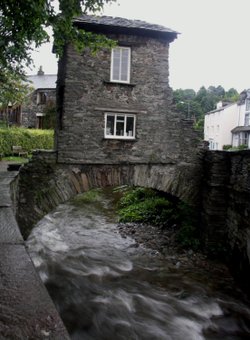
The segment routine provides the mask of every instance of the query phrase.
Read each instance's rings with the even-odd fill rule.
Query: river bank
[[[228,290],[231,294],[233,289],[235,296],[250,302],[235,282],[227,266],[221,262],[209,259],[208,256],[200,252],[182,248],[177,240],[177,230],[175,227],[163,229],[157,226],[132,223],[118,223],[117,228],[123,238],[132,238],[135,242],[134,247],[142,247],[149,250],[151,255],[165,261],[166,265],[170,271],[176,271],[181,270],[185,272],[191,272],[199,278],[199,273],[201,273],[204,280],[204,273],[207,273],[208,285],[211,285],[213,289],[220,289],[223,285],[223,290]]]

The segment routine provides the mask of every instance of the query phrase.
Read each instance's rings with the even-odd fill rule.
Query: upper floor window
[[[106,113],[105,116],[105,138],[116,139],[135,139],[135,127],[136,117],[134,114]]]
[[[250,113],[246,113],[245,116],[245,124],[243,125],[247,126],[250,126]]]
[[[246,99],[246,112],[250,112],[250,99]]]
[[[130,83],[130,69],[131,49],[128,47],[116,47],[112,49],[111,60],[111,73],[110,80],[116,82]]]
[[[37,104],[45,104],[47,100],[47,93],[45,92],[37,92]]]

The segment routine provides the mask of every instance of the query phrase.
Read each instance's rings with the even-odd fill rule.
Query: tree
[[[32,88],[28,82],[24,82],[20,76],[14,73],[15,72],[5,71],[4,76],[6,78],[5,82],[2,83],[0,87],[0,110],[5,111],[5,115],[4,119],[8,126],[8,122],[9,118],[8,112],[8,108],[11,107],[15,106],[17,104],[21,104],[27,96],[32,90]]]
[[[0,84],[6,81],[6,72],[13,72],[17,75],[23,74],[24,68],[32,63],[31,52],[45,42],[49,40],[49,36],[46,30],[49,26],[53,29],[54,44],[57,55],[62,53],[64,44],[72,41],[79,50],[90,43],[93,49],[99,44],[108,43],[105,39],[99,36],[85,32],[72,25],[73,18],[89,11],[94,13],[102,9],[105,3],[111,3],[116,0],[58,0],[59,4],[59,11],[55,9],[54,0],[0,0]]]
[[[233,87],[227,91],[220,85],[216,87],[214,86],[210,86],[206,89],[203,85],[197,93],[191,89],[178,89],[173,92],[173,100],[176,105],[176,109],[183,114],[184,117],[188,117],[194,120],[195,126],[199,129],[203,129],[204,121],[204,117],[205,113],[210,111],[216,108],[216,104],[220,101],[231,102],[236,102],[239,98],[239,94]]]

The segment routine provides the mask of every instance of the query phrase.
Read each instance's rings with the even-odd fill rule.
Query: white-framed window
[[[244,125],[246,126],[250,126],[250,113],[249,112],[245,114],[245,120]]]
[[[250,99],[246,99],[246,112],[250,112]]]
[[[240,135],[239,145],[248,145],[248,133],[244,132],[241,132]]]
[[[125,83],[129,83],[130,81],[130,67],[131,53],[131,49],[128,47],[116,47],[112,49],[111,56],[111,68],[110,81],[117,82]]]
[[[250,99],[246,99],[245,106],[245,118],[244,125],[246,126],[250,126]]]
[[[111,113],[105,113],[105,129],[104,136],[105,138],[114,139],[135,139],[135,134],[136,116],[135,114]]]

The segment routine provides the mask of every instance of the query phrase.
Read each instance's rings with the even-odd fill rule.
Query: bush
[[[164,193],[161,193],[151,189],[139,188],[135,188],[124,193],[124,194],[119,203],[118,211],[120,218],[120,222],[127,223],[125,222],[146,223],[157,225],[166,228],[175,226],[177,232],[176,237],[177,241],[184,247],[189,247],[196,249],[199,247],[200,243],[199,239],[197,217],[194,210],[188,205],[180,201],[168,199]]]
[[[223,150],[227,151],[228,150],[232,148],[232,145],[223,145]]]
[[[23,149],[29,153],[35,149],[53,149],[54,145],[54,131],[52,130],[29,129],[23,128],[11,127],[13,128],[0,128],[0,153],[6,155],[10,155],[12,152],[12,146],[22,146]]]

